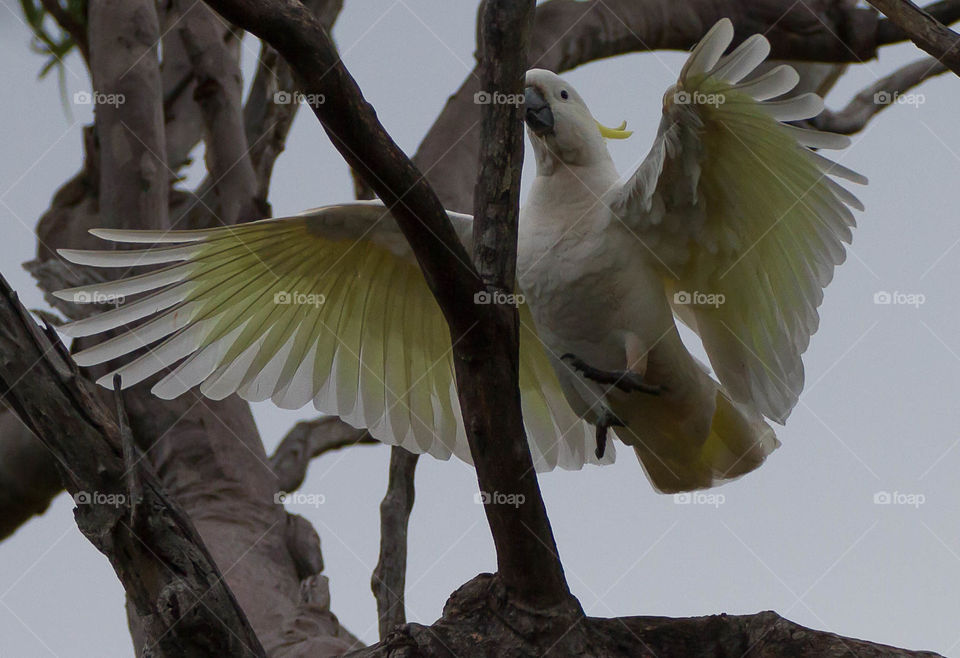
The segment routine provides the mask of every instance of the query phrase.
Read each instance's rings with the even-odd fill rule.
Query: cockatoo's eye
[[[565,90],[561,90],[560,93],[560,97],[566,101],[569,97],[569,93]]]

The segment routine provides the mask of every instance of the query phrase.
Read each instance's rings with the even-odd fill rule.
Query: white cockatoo
[[[655,489],[672,493],[708,487],[756,469],[779,443],[765,418],[783,423],[804,386],[801,356],[817,327],[822,291],[845,254],[859,201],[830,177],[865,183],[865,178],[811,150],[843,148],[848,138],[780,123],[816,116],[823,104],[815,94],[768,102],[796,85],[797,73],[785,65],[743,82],[770,52],[768,42],[758,34],[724,57],[734,29],[724,18],[704,36],[663,98],[663,118],[650,153],[623,183],[604,142],[630,133],[598,124],[577,92],[554,73],[533,69],[526,75],[525,118],[537,165],[536,178],[520,215],[517,299],[477,299],[521,305],[520,385],[526,431],[535,465],[540,471],[613,461],[608,430],[634,449]],[[134,327],[74,355],[80,366],[100,364],[143,351],[99,380],[109,387],[116,372],[126,388],[167,370],[152,390],[160,398],[173,398],[196,386],[212,400],[232,395],[294,409],[311,403],[386,442],[438,457],[471,460],[454,385],[451,340],[439,308],[389,210],[378,202],[353,202],[319,208],[291,217],[192,231],[93,230],[94,235],[111,241],[153,244],[150,248],[115,251],[61,250],[62,256],[77,264],[120,268],[167,263],[145,274],[57,292],[59,298],[80,302],[150,294],[61,328],[69,336],[89,336],[135,323]],[[717,379],[683,346],[674,317],[699,334]],[[451,212],[449,218],[469,253],[472,239],[471,217]]]

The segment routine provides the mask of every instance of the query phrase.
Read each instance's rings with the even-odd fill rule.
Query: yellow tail
[[[770,453],[780,445],[772,429],[759,414],[730,399],[721,387],[716,393],[716,405],[708,435],[698,446],[691,446],[688,437],[671,437],[668,443],[658,441],[653,437],[642,442],[630,441],[650,481],[659,492],[676,493],[707,488],[735,479],[759,467]],[[617,435],[624,439],[625,432]]]

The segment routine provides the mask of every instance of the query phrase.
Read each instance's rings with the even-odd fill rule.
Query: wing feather
[[[76,354],[78,364],[93,365],[125,359],[98,382],[109,387],[114,373],[120,374],[125,388],[162,373],[152,390],[159,398],[172,399],[197,386],[205,396],[218,400],[235,393],[252,402],[270,399],[284,408],[298,408],[311,401],[320,412],[340,415],[347,423],[367,427],[377,440],[447,459],[452,453],[470,463],[471,458],[457,398],[449,330],[398,227],[381,203],[356,203],[316,209],[294,217],[195,231],[138,231],[98,229],[91,233],[109,240],[150,246],[119,251],[62,250],[66,260],[102,267],[162,266],[142,274],[62,291],[59,297],[80,302],[133,298],[114,309],[63,326],[65,335],[90,336],[118,329],[122,331]],[[521,350],[521,379],[529,442],[538,469],[579,468],[592,459],[592,432],[567,406],[541,343],[526,328]],[[472,221],[467,215],[449,214],[457,232],[465,241],[472,238]]]
[[[610,204],[613,212],[653,245],[666,264],[663,274],[671,289],[713,293],[722,303],[685,307],[677,312],[700,336],[719,379],[735,402],[748,404],[769,418],[783,423],[796,403],[805,379],[801,357],[819,323],[817,309],[836,266],[844,261],[855,223],[853,211],[864,209],[859,200],[831,177],[864,185],[866,178],[810,149],[843,149],[851,143],[848,137],[781,123],[816,116],[823,109],[822,100],[812,93],[769,102],[790,90],[800,78],[790,67],[780,66],[747,82],[739,83],[768,53],[763,36],[751,37],[727,57],[715,58],[729,43],[732,26],[724,18],[692,53],[674,90],[688,92],[683,96],[667,92],[660,132],[649,156]],[[676,98],[694,99],[682,106]]]

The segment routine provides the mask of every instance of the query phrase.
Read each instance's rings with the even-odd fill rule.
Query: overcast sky
[[[681,616],[773,610],[803,625],[875,641],[960,656],[960,504],[960,340],[957,283],[960,279],[960,215],[957,211],[960,164],[960,80],[946,75],[917,89],[918,97],[885,110],[839,159],[870,178],[871,186],[856,191],[865,204],[848,258],[825,293],[820,327],[805,356],[807,387],[780,437],[784,445],[756,472],[716,490],[718,504],[681,505],[653,491],[631,451],[621,449],[615,466],[543,475],[540,481],[570,585],[588,614]],[[132,650],[123,607],[123,591],[108,561],[81,536],[72,519],[73,500],[62,494],[47,512],[0,545],[0,656],[129,656]],[[16,0],[0,0],[0,70],[5,85],[0,106],[0,226],[0,269],[29,307],[45,307],[35,284],[19,265],[35,252],[34,225],[55,191],[81,164],[81,127],[91,121],[90,107],[69,104],[75,91],[90,89],[83,63],[75,56],[66,61],[67,112],[55,76],[36,81],[43,60],[31,52]],[[346,62],[387,129],[410,154],[472,65],[475,4],[433,0],[349,2],[333,32]],[[359,446],[315,461],[302,491],[323,494],[324,505],[290,507],[314,523],[321,537],[334,610],[348,629],[370,643],[376,639],[375,603],[368,587],[378,548],[378,505],[384,492],[388,448]],[[410,620],[429,623],[437,618],[449,593],[477,573],[495,569],[493,547],[480,505],[474,504],[475,476],[465,464],[422,459],[411,528],[407,598]],[[626,142],[611,142],[611,151],[623,175],[646,153],[656,130],[662,93],[675,79],[684,57],[676,52],[623,56],[566,74],[600,120],[612,125],[626,118],[636,134]],[[301,111],[275,171],[270,199],[278,216],[353,197],[347,169],[310,113]],[[914,47],[906,45],[884,50],[881,59],[855,68],[845,76],[826,102],[836,108],[873,80],[920,56]],[[254,409],[268,453],[297,419],[313,417],[311,411],[282,412],[264,403]],[[250,72],[259,44],[245,41],[245,69]],[[897,300],[923,303],[876,304],[874,296],[887,291]],[[875,504],[885,491],[892,504]]]

